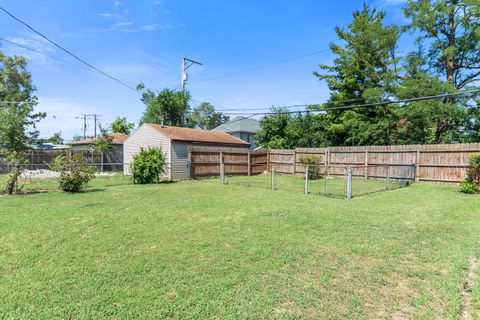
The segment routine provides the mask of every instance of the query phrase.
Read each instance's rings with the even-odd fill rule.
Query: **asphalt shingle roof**
[[[219,131],[204,130],[162,125],[154,124],[145,124],[151,127],[173,140],[188,141],[201,142],[218,143],[229,144],[246,145],[250,144],[225,132]]]
[[[237,132],[257,133],[260,129],[260,126],[258,121],[254,119],[241,117],[237,117],[233,119],[213,129],[213,130],[218,131],[222,131],[230,133]]]
[[[128,137],[128,135],[121,133],[115,133],[111,134],[112,138],[112,143],[117,144],[123,144],[123,143]],[[72,144],[77,145],[90,144],[95,142],[96,140],[96,138],[88,138],[73,142]]]

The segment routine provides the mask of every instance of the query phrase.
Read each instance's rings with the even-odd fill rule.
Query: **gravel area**
[[[24,170],[21,175],[20,178],[27,179],[42,179],[57,178],[61,175],[59,174],[61,173],[45,169],[41,169],[37,170]],[[98,177],[101,176],[113,176],[117,174],[114,172],[104,172],[102,173],[98,172],[94,175]]]

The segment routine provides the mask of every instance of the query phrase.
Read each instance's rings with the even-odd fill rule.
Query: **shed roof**
[[[112,138],[112,143],[117,144],[123,144],[123,143],[128,137],[128,135],[121,133],[115,133],[111,134]],[[71,143],[74,145],[81,145],[90,144],[95,142],[97,138],[87,138]]]
[[[150,126],[169,138],[173,140],[186,141],[199,142],[218,143],[227,144],[246,145],[250,144],[240,139],[230,135],[225,132],[219,131],[204,130],[162,125],[154,124],[148,124],[148,123],[144,125]]]
[[[227,133],[236,132],[242,132],[255,133],[259,131],[260,129],[259,121],[255,120],[256,119],[247,118],[239,116],[234,118],[231,120],[215,128],[212,130],[220,131],[229,132]]]

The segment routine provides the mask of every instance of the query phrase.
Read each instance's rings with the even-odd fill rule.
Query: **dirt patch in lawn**
[[[462,305],[460,311],[460,316],[462,320],[468,320],[473,319],[472,314],[472,306],[471,291],[475,281],[477,280],[476,273],[480,265],[480,260],[474,256],[470,261],[467,276],[463,283],[462,294]]]

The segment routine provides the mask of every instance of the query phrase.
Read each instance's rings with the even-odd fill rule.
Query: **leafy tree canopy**
[[[176,91],[169,89],[165,89],[158,93],[155,92],[149,89],[145,89],[144,84],[140,84],[136,87],[143,91],[141,100],[146,105],[146,109],[143,114],[141,121],[141,123],[151,123],[178,126],[183,127],[187,125],[187,115],[190,109],[189,105],[190,95],[188,92],[184,95],[181,91]]]
[[[27,148],[28,144],[38,137],[37,123],[47,115],[44,113],[38,113],[34,112],[34,108],[37,103],[37,97],[33,94],[36,90],[31,80],[31,75],[27,69],[27,63],[24,57],[17,56],[9,57],[5,55],[0,50],[0,102],[0,121],[0,145],[9,150],[16,151]]]
[[[228,121],[229,117],[220,112],[215,112],[215,107],[211,104],[207,102],[203,102],[197,107],[194,110],[188,117],[189,126],[196,128],[207,130],[211,130]]]
[[[126,118],[124,117],[117,117],[112,123],[110,126],[112,132],[115,133],[122,133],[128,135],[129,135],[135,126],[135,124],[131,122],[128,122]]]

